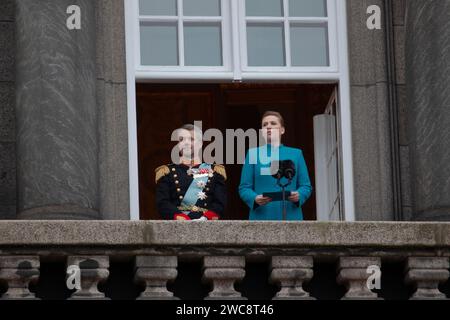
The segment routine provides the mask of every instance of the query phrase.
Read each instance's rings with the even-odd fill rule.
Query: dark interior
[[[279,111],[285,119],[286,133],[283,137],[283,143],[288,146],[302,148],[314,188],[314,179],[313,116],[324,112],[335,85],[331,84],[137,84],[137,112],[140,206],[140,218],[144,220],[149,219],[161,219],[156,209],[154,196],[155,190],[154,171],[158,166],[170,163],[170,152],[175,144],[171,139],[172,131],[184,124],[198,120],[202,121],[203,131],[212,128],[219,128],[225,136],[225,129],[259,129],[262,114],[268,110]],[[223,220],[248,220],[248,209],[240,199],[237,191],[242,165],[226,165],[228,196],[228,204]],[[311,197],[302,208],[305,220],[316,220],[315,193]]]

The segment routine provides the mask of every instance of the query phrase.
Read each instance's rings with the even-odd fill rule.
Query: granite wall
[[[15,74],[14,70],[15,64],[14,35],[14,0],[2,0],[0,3],[0,219],[8,219],[15,218],[16,208],[16,167],[15,144],[15,114],[14,110],[15,88]]]

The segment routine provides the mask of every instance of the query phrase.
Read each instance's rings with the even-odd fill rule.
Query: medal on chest
[[[191,167],[187,172],[187,174],[193,177],[193,180],[192,184],[194,184],[198,191],[196,193],[196,198],[200,200],[205,200],[207,197],[206,192],[204,192],[204,190],[207,184],[208,179],[213,176],[213,170],[210,168],[193,168]]]
[[[213,176],[213,170],[210,168],[190,168],[187,172],[188,175],[192,176],[194,180],[201,178],[208,177],[210,177],[209,178]]]

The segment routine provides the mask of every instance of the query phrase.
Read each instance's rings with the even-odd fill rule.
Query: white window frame
[[[175,83],[184,82],[229,82],[233,81],[262,82],[293,82],[297,83],[312,82],[334,83],[338,84],[341,137],[343,210],[345,221],[355,221],[354,202],[351,116],[350,105],[350,90],[348,52],[346,0],[327,0],[328,7],[329,39],[329,56],[330,66],[313,68],[307,67],[284,67],[280,68],[260,67],[237,68],[233,66],[241,66],[241,61],[247,61],[242,51],[246,40],[242,35],[247,32],[239,32],[242,27],[243,19],[237,18],[242,9],[243,0],[229,0],[229,13],[230,21],[223,20],[222,34],[223,46],[224,51],[230,51],[228,55],[224,52],[223,56],[224,67],[184,67],[183,72],[177,67],[158,67],[140,66],[139,27],[140,21],[138,17],[139,7],[138,0],[124,1],[125,11],[125,26],[126,48],[128,124],[129,167],[130,187],[130,220],[139,220],[139,190],[137,146],[136,99],[136,82]],[[239,34],[241,37],[231,37],[231,34]],[[226,46],[230,46],[231,50],[226,50]],[[222,14],[224,9],[222,3]]]
[[[232,13],[240,16],[239,23],[240,30],[246,30],[247,26],[247,22],[264,23],[271,22],[284,24],[285,52],[286,66],[278,67],[252,66],[248,66],[247,32],[240,32],[240,53],[242,64],[242,73],[247,76],[242,78],[251,79],[261,73],[269,74],[272,78],[274,73],[279,73],[290,74],[294,73],[311,74],[319,74],[334,73],[338,72],[337,56],[336,15],[336,0],[326,0],[327,4],[327,17],[289,17],[289,0],[283,0],[283,16],[279,17],[245,17],[245,1],[233,0],[238,2],[238,11]],[[313,67],[293,66],[291,64],[290,28],[291,23],[304,25],[313,24],[327,24],[328,52],[329,66],[317,66]]]
[[[133,39],[134,47],[134,55],[136,80],[142,82],[158,82],[173,79],[190,80],[194,81],[205,80],[229,80],[238,81],[271,79],[276,80],[337,80],[339,70],[338,66],[337,13],[336,3],[342,0],[327,0],[327,17],[317,18],[313,17],[297,18],[288,16],[288,0],[283,0],[284,9],[284,16],[278,17],[245,17],[245,0],[221,0],[222,28],[222,50],[223,66],[210,66],[206,67],[188,66],[183,66],[184,58],[184,39],[182,29],[184,22],[218,22],[218,17],[201,17],[183,16],[183,0],[177,0],[177,16],[139,16],[139,0],[130,0],[127,4],[127,19],[134,24],[129,26],[134,31],[126,34]],[[247,65],[247,50],[246,21],[275,22],[283,22],[286,31],[285,38],[286,66],[280,67],[253,67]],[[140,33],[140,22],[178,22],[178,55],[181,66],[141,66]],[[306,67],[290,66],[290,36],[289,31],[291,22],[302,24],[321,23],[327,23],[329,66]]]
[[[133,27],[132,38],[133,36],[136,76],[136,80],[153,80],[177,78],[182,79],[186,77],[202,77],[206,79],[214,78],[221,73],[224,78],[231,77],[233,67],[231,54],[231,35],[229,31],[231,27],[230,18],[230,8],[228,1],[221,1],[221,17],[210,16],[183,16],[183,0],[177,0],[177,16],[151,16],[147,15],[141,16],[139,13],[139,0],[131,0],[129,3],[129,19],[135,22]],[[140,34],[140,22],[177,23],[178,39],[178,52],[179,66],[151,66],[141,65]],[[184,66],[184,34],[183,30],[185,22],[190,23],[221,23],[222,57],[223,66]]]

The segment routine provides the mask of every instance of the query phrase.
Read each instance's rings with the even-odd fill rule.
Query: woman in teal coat
[[[268,111],[263,115],[262,122],[262,130],[263,136],[267,144],[261,147],[249,149],[242,169],[241,180],[239,187],[239,194],[241,198],[247,205],[250,209],[249,220],[282,220],[283,214],[283,205],[282,201],[275,201],[268,197],[263,196],[263,193],[276,192],[281,192],[281,187],[277,185],[277,180],[269,173],[272,161],[285,160],[292,160],[295,165],[296,172],[291,184],[285,190],[291,192],[286,202],[286,212],[287,220],[303,220],[303,215],[301,207],[311,195],[312,189],[306,164],[301,150],[284,146],[281,142],[281,138],[285,131],[284,120],[278,112]],[[289,180],[282,178],[280,182],[284,184]]]

